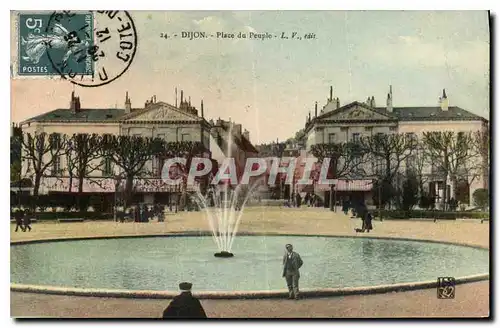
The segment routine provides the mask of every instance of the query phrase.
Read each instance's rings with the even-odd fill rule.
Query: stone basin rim
[[[47,286],[22,284],[11,284],[10,291],[15,292],[33,293],[74,296],[110,298],[160,299],[171,299],[180,292],[166,291],[140,290],[104,289],[92,289],[68,287]],[[354,295],[375,294],[433,288],[437,288],[437,280],[427,281],[379,285],[373,286],[330,288],[314,288],[304,289],[300,292],[303,297],[310,298]],[[201,299],[258,299],[285,298],[289,295],[287,290],[261,290],[259,291],[207,291],[193,292],[193,295]],[[489,274],[477,274],[456,278],[456,285],[461,284],[489,280]]]
[[[451,245],[469,247],[478,249],[489,250],[489,246],[485,246],[463,242],[447,241],[436,240],[436,239],[397,237],[387,236],[378,236],[372,235],[368,236],[341,234],[305,234],[283,233],[240,232],[239,232],[236,236],[246,236],[281,237],[285,236],[296,237],[321,237],[344,238],[356,238],[377,239],[388,240],[407,241],[427,243],[434,243]],[[71,241],[107,239],[141,238],[192,237],[211,237],[213,232],[200,230],[195,232],[190,231],[188,232],[176,231],[164,233],[152,234],[122,235],[87,236],[77,237],[40,238],[25,240],[10,241],[11,246],[40,243],[58,242]]]
[[[179,294],[178,291],[131,290],[111,289],[96,289],[56,286],[23,284],[11,283],[10,291],[15,292],[34,293],[75,296],[122,298],[170,299]],[[373,294],[433,288],[437,287],[437,280],[369,286],[333,288],[311,288],[302,290],[301,295],[309,298],[316,297]],[[35,239],[20,241],[11,241],[11,246],[40,243],[103,239],[185,237],[193,237],[212,236],[210,231],[199,231],[197,232],[172,232],[161,234],[122,235],[58,238]],[[489,247],[465,243],[433,240],[429,239],[419,239],[398,237],[322,234],[298,234],[241,232],[237,236],[270,236],[313,237],[352,238],[360,238],[390,240],[436,243],[490,250]],[[288,290],[239,291],[207,291],[193,292],[193,295],[201,299],[248,299],[283,298],[288,295]],[[461,284],[489,280],[489,273],[484,273],[455,278],[457,284]]]

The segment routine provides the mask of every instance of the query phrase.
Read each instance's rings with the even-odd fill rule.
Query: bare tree
[[[102,150],[103,154],[110,156],[111,161],[123,171],[122,175],[125,181],[124,200],[125,208],[130,200],[133,192],[133,183],[135,178],[147,175],[144,171],[146,163],[156,155],[163,152],[165,143],[161,138],[153,138],[121,135],[119,136],[105,136]]]
[[[394,197],[398,195],[397,200],[399,203],[399,191],[402,180],[400,178],[400,168],[412,154],[417,146],[417,140],[414,135],[406,134],[386,134],[380,133],[375,135],[365,137],[360,139],[362,147],[369,157],[371,164],[371,176],[377,177],[377,191],[378,195],[382,189],[384,194],[377,197],[383,205],[387,203],[390,206]]]
[[[410,172],[414,174],[418,182],[420,196],[424,195],[424,185],[428,180],[428,175],[425,171],[430,164],[429,159],[428,153],[425,149],[425,144],[419,140],[411,156],[407,160],[407,168]]]
[[[437,172],[444,181],[443,196],[443,209],[446,209],[446,202],[448,195],[447,184],[449,178],[454,190],[456,191],[458,178],[467,172],[471,173],[473,169],[472,166],[477,166],[477,153],[474,148],[472,133],[468,132],[461,132],[457,133],[450,131],[442,132],[424,132],[423,137],[424,144],[431,162]]]
[[[28,133],[23,135],[21,139],[22,145],[22,159],[27,161],[27,169],[31,175],[34,181],[33,186],[33,196],[38,196],[41,180],[49,167],[54,165],[64,153],[67,148],[66,146],[67,140],[66,136],[55,133],[49,134],[41,132],[43,133]]]
[[[386,181],[392,182],[399,171],[402,164],[410,157],[417,147],[417,139],[413,136],[406,134],[381,134],[383,133],[361,138],[361,144],[365,151],[368,155],[373,164],[373,175],[379,176]]]
[[[180,208],[182,211],[186,204],[187,198],[187,176],[189,172],[193,158],[198,156],[202,156],[205,151],[208,151],[201,142],[184,141],[180,142],[171,142],[167,143],[162,154],[162,162],[166,159],[179,157],[180,158],[186,158],[186,164],[184,165],[177,163],[176,164],[177,169],[181,172],[182,180],[181,199],[177,202],[180,203]],[[161,169],[164,163],[160,163],[160,171]]]
[[[316,144],[311,147],[311,152],[319,161],[323,163],[325,159],[330,159],[330,164],[329,173],[336,179],[357,179],[365,177],[366,175],[365,165],[367,161],[366,153],[360,142],[344,142],[342,143],[332,143]],[[330,185],[330,210],[334,209],[334,201],[333,196],[335,189],[335,185]]]
[[[101,164],[96,165],[96,160],[102,157],[103,137],[97,134],[75,134],[68,139],[66,155],[67,163],[67,168],[69,176],[69,187],[71,192],[73,176],[78,180],[78,201],[80,210],[83,210],[81,201],[82,199],[83,186],[85,178],[90,179],[91,173],[100,168]]]
[[[473,135],[473,145],[475,150],[479,156],[480,160],[478,164],[478,170],[482,176],[485,182],[485,185],[489,186],[490,157],[490,134],[489,127],[475,132]]]

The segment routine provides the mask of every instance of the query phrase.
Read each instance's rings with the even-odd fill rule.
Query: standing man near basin
[[[283,258],[283,276],[286,280],[289,292],[289,299],[299,300],[299,280],[300,276],[299,269],[304,264],[299,254],[293,251],[293,247],[290,243],[285,246],[286,252]]]
[[[163,318],[207,318],[206,314],[199,300],[193,296],[191,292],[192,284],[187,282],[179,283],[179,287],[181,291],[181,295],[175,296],[163,313]]]

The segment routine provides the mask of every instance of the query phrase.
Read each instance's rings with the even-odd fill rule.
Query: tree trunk
[[[39,190],[41,179],[41,174],[35,174],[35,178],[33,192],[33,197],[30,205],[30,209],[34,212],[36,211],[38,194],[39,194]]]
[[[332,185],[334,184],[330,185],[329,202],[329,205],[330,211],[334,211],[334,196],[333,198],[334,190],[334,185]]]
[[[39,190],[41,179],[41,174],[36,173],[35,175],[35,179],[33,189],[33,195],[34,197],[38,196],[39,192]]]
[[[83,183],[84,179],[83,175],[80,174],[78,178],[78,208],[80,212],[83,212],[87,210],[87,208],[84,208],[83,197]]]
[[[133,176],[127,176],[126,179],[125,187],[124,192],[124,202],[125,206],[128,206],[130,204],[132,195],[133,183]]]
[[[444,178],[443,189],[443,195],[442,206],[443,211],[446,211],[446,204],[447,194],[447,190],[448,174],[446,173]]]
[[[69,188],[68,192],[70,193],[72,192],[72,188],[73,174],[69,174]]]

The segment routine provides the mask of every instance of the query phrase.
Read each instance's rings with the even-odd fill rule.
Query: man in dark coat
[[[23,215],[24,211],[20,209],[18,209],[14,214],[15,219],[16,221],[16,225],[15,232],[17,232],[20,227],[23,232],[26,230],[25,229],[23,225]]]
[[[191,283],[184,282],[178,285],[182,294],[175,296],[163,313],[163,318],[207,318],[206,314],[199,300],[192,295],[191,291],[192,285]]]
[[[30,211],[26,210],[27,211],[24,211],[22,216],[23,220],[23,223],[24,227],[23,231],[26,231],[28,228],[30,232],[32,229],[30,225],[31,225],[31,215]]]
[[[299,298],[299,280],[300,276],[299,269],[304,264],[299,254],[293,251],[293,247],[290,243],[285,246],[286,250],[283,260],[283,276],[286,280],[289,293],[289,299],[295,298],[297,301]]]
[[[363,221],[362,232],[366,232],[364,231],[371,232],[369,231],[373,229],[372,221],[372,217],[371,213],[367,211],[364,216]]]

